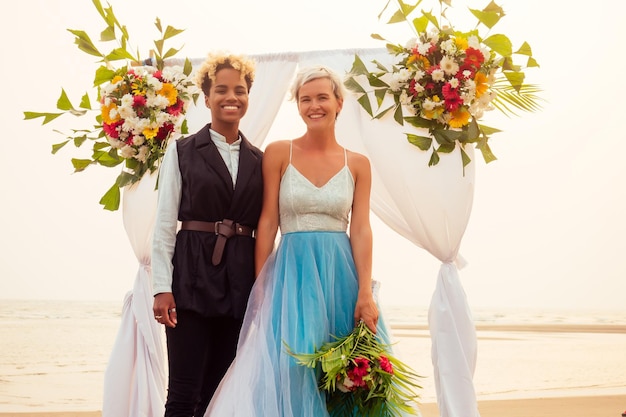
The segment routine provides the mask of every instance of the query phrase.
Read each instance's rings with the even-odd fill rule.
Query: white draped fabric
[[[102,417],[150,417],[163,416],[165,400],[167,367],[164,351],[162,326],[155,321],[152,312],[153,297],[150,261],[152,233],[156,214],[156,174],[151,175],[147,174],[141,181],[123,189],[122,211],[124,226],[139,265],[132,290],[125,296],[121,319],[121,323],[105,374]]]
[[[371,159],[373,171],[372,211],[389,227],[419,247],[425,249],[442,263],[429,310],[429,326],[432,339],[432,359],[440,417],[479,417],[473,383],[473,377],[476,361],[476,335],[470,311],[458,272],[463,263],[459,250],[471,211],[475,178],[473,162],[463,172],[458,149],[449,155],[442,155],[438,166],[428,167],[429,152],[424,152],[407,142],[405,133],[415,128],[398,125],[391,116],[372,121],[352,96],[348,97],[338,121],[337,129],[339,141],[348,148],[365,154]],[[165,392],[163,380],[165,362],[159,344],[162,333],[152,318],[152,303],[149,286],[149,239],[132,243],[141,265],[133,291],[126,299],[121,327],[106,375],[103,417],[161,416]],[[282,104],[295,72],[301,67],[312,65],[325,65],[344,75],[350,70],[356,52],[366,64],[374,60],[387,64],[390,58],[386,49],[336,50],[273,54],[253,56],[258,62],[255,82],[251,92],[249,110],[241,125],[241,129],[253,144],[262,145]],[[190,132],[198,131],[210,118],[210,113],[201,102],[189,109],[188,120]],[[128,200],[129,193],[124,193],[124,208],[135,203]],[[204,60],[200,58],[192,61],[194,66]],[[473,151],[468,147],[465,151],[473,158]],[[146,229],[142,229],[144,238],[150,234]],[[121,368],[136,370],[120,372]]]

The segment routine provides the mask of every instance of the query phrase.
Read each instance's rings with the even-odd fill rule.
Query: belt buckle
[[[214,225],[214,231],[215,235],[219,235],[219,225],[224,223],[222,222],[224,221],[216,221]]]

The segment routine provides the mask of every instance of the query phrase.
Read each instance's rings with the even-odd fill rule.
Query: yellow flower
[[[455,45],[456,45],[458,50],[462,50],[463,51],[467,49],[468,47],[468,42],[466,38],[460,37],[455,37],[454,40]]]
[[[457,110],[451,113],[451,118],[449,122],[450,127],[455,128],[461,128],[469,123],[470,115],[469,111],[464,107],[459,107]]]
[[[146,92],[145,87],[141,86],[139,83],[135,82],[131,84],[131,90],[133,94],[133,95],[137,96],[138,95],[145,96],[146,94]]]
[[[157,136],[159,129],[158,127],[152,127],[154,128],[148,127],[146,127],[142,132],[142,133],[146,139],[152,139]]]
[[[102,105],[101,109],[103,122],[107,124],[111,124],[116,122],[120,120],[120,116],[118,112],[117,111],[117,107],[116,103],[111,101],[109,105]],[[111,111],[115,109],[115,116],[111,118]]]
[[[156,93],[167,98],[170,106],[176,104],[177,100],[178,93],[175,87],[170,83],[163,83],[162,88]]]
[[[122,76],[118,75],[117,75],[111,80],[111,84],[114,84],[122,80],[123,78]]]
[[[477,72],[474,78],[474,81],[476,85],[476,97],[478,98],[480,97],[486,92],[489,87],[488,81],[488,77],[484,74],[480,72]]]
[[[430,120],[434,120],[437,119],[443,114],[444,110],[443,106],[434,105],[436,106],[432,106],[432,108],[422,109],[421,116],[426,119]],[[435,95],[431,98],[432,102],[436,103],[440,102],[440,98],[436,95]]]
[[[430,68],[431,64],[429,60],[424,56],[419,56],[418,59],[422,64],[423,68],[426,69]]]

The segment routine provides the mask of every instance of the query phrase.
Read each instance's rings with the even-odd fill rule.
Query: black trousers
[[[218,385],[235,356],[237,341],[243,320],[229,317],[218,317],[206,318],[192,311],[178,310],[177,315],[178,325],[174,328],[166,328],[166,332],[169,372],[168,393],[165,408],[165,417],[202,417]]]

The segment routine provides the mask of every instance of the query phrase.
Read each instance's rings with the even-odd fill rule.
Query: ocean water
[[[478,334],[478,358],[474,381],[478,400],[570,395],[626,394],[626,312],[531,311],[525,310],[477,310],[473,312]],[[107,301],[35,301],[1,300],[0,308],[0,412],[77,411],[101,410],[104,373],[120,322],[122,303]],[[430,338],[427,327],[427,308],[390,306],[383,309],[394,336],[396,354],[423,376],[422,402],[436,402],[430,355]]]

